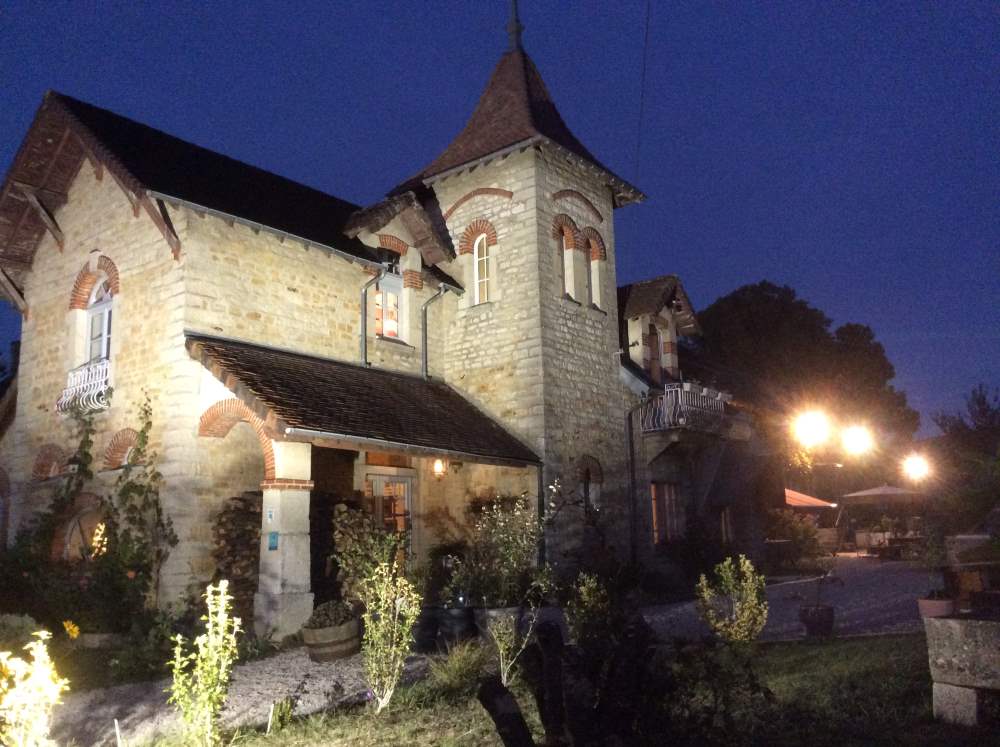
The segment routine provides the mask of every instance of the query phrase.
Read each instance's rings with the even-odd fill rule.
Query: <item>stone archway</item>
[[[265,429],[263,420],[241,401],[235,397],[215,403],[202,414],[199,423],[198,435],[224,439],[238,422],[246,422],[252,427],[258,438],[264,455],[265,482],[275,481],[275,457],[273,444]]]

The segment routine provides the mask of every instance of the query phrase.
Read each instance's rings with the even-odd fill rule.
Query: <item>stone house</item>
[[[3,185],[0,201],[0,286],[24,317],[18,372],[0,401],[0,514],[5,542],[48,502],[73,449],[66,409],[74,402],[96,412],[96,491],[109,490],[136,437],[136,407],[149,394],[155,415],[151,439],[165,483],[161,494],[181,541],[170,557],[161,582],[169,600],[213,574],[211,523],[227,498],[260,490],[263,504],[256,626],[282,634],[296,631],[312,609],[319,537],[309,526],[334,501],[360,495],[379,522],[410,530],[414,560],[465,527],[470,500],[500,493],[538,495],[541,509],[555,480],[611,521],[617,551],[647,561],[658,548],[682,538],[694,518],[707,516],[720,543],[749,531],[740,513],[712,497],[731,457],[750,436],[749,424],[732,413],[727,395],[682,382],[677,360],[678,338],[698,333],[694,311],[678,278],[671,276],[616,288],[614,210],[642,201],[644,195],[597,160],[569,131],[516,33],[465,127],[441,155],[375,205],[359,207],[59,93],[46,94]],[[73,558],[100,520],[93,496],[80,496],[54,551]],[[568,511],[547,528],[546,552],[553,561],[582,538],[580,512]]]

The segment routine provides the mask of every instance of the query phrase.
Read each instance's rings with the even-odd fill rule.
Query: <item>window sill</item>
[[[563,293],[562,299],[578,306],[584,305],[579,301],[574,298],[567,293]]]
[[[415,349],[415,347],[398,338],[382,336],[383,335],[376,335],[374,339],[377,344],[385,343],[388,344],[411,350]]]

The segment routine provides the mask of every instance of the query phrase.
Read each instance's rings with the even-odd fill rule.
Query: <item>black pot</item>
[[[446,645],[474,637],[476,633],[472,609],[468,607],[449,607],[440,609],[438,617],[438,628],[439,636]]]
[[[416,620],[412,631],[413,645],[413,650],[420,653],[427,653],[435,650],[439,626],[440,608],[434,607],[422,607],[421,611]]]
[[[810,638],[817,637],[830,637],[833,632],[835,616],[835,611],[833,607],[828,605],[817,604],[800,606],[799,617],[806,629],[806,636]]]

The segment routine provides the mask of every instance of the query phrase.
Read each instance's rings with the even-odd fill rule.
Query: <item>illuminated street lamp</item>
[[[930,473],[930,464],[924,456],[914,453],[907,456],[902,463],[902,468],[903,472],[907,478],[915,482],[919,482],[925,479]]]
[[[841,433],[841,441],[843,450],[849,455],[854,456],[859,456],[871,451],[874,445],[874,440],[871,432],[867,427],[859,425],[855,425],[845,428]]]
[[[792,432],[794,437],[804,448],[809,449],[824,443],[830,438],[831,424],[825,413],[818,411],[809,411],[801,414],[792,422]]]

